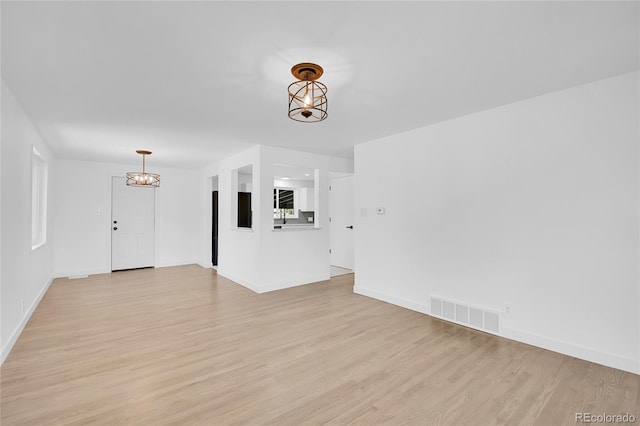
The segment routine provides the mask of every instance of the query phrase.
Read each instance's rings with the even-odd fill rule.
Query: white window
[[[296,207],[297,205],[297,192],[295,188],[274,188],[274,203],[273,207],[274,211],[274,218],[298,218]]]
[[[33,251],[46,243],[47,202],[47,163],[44,157],[38,151],[34,146],[32,152],[32,239],[31,243]]]

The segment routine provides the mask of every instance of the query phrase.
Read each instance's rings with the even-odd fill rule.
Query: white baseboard
[[[159,263],[154,266],[157,268],[172,267],[176,266],[180,266],[198,264],[198,262],[191,259],[189,260],[175,261],[165,262]]]
[[[221,268],[217,269],[217,274],[234,282],[256,293],[261,293],[260,287],[256,285],[248,280],[244,279],[244,278],[231,273]]]
[[[8,356],[17,341],[32,315],[49,288],[55,278],[52,275],[45,284],[38,294],[18,325],[5,345],[2,349],[0,356],[0,365],[2,365]]]
[[[295,287],[314,283],[328,280],[331,278],[329,273],[319,275],[315,276],[311,276],[304,279],[286,282],[281,282],[264,286],[261,287],[259,292],[262,293]]]
[[[504,327],[501,331],[500,336],[513,340],[559,353],[592,362],[637,374],[640,374],[640,360],[635,360],[622,357],[612,354],[560,341],[523,331]]]
[[[214,267],[209,261],[208,265],[206,262],[199,261],[197,261],[194,263],[201,267],[207,269],[217,269],[217,267]]]
[[[85,270],[63,271],[54,273],[54,278],[63,278],[83,276],[111,273],[111,270],[97,269],[93,269],[89,270]]]
[[[425,314],[429,315],[429,306],[425,304],[418,303],[407,299],[400,298],[383,293],[378,291],[365,288],[358,286],[354,286],[354,293],[369,297],[402,307]]]
[[[637,360],[621,357],[617,355],[595,350],[537,335],[524,331],[503,327],[497,336],[527,344],[588,361],[637,374],[640,374],[640,360]],[[365,288],[357,285],[354,289],[354,293],[369,297],[402,307],[428,315],[437,318],[442,319],[442,318],[431,315],[428,304],[424,304],[390,295],[379,291]]]
[[[86,269],[82,270],[69,270],[57,272],[53,273],[55,278],[62,278],[84,276],[96,275],[101,274],[108,274],[112,272],[111,269]],[[175,261],[159,263],[153,267],[160,268],[178,266],[182,266],[192,264],[198,264],[201,266],[206,267],[205,265],[201,265],[200,263],[193,260],[185,260],[181,261]]]
[[[303,285],[310,284],[321,281],[325,281],[330,279],[330,274],[328,273],[316,276],[310,277],[304,280],[300,280],[263,285],[259,285],[236,275],[230,273],[223,269],[217,269],[218,274],[239,284],[259,294]]]

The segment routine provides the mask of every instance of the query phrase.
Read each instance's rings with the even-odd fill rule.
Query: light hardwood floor
[[[616,370],[457,326],[405,309],[352,293],[353,275],[343,275],[324,282],[258,295],[197,265],[97,275],[78,280],[58,279],[53,283],[2,368],[1,389],[2,425],[89,424],[176,424],[259,424],[290,425],[327,423],[445,425],[537,424],[542,425],[575,424],[575,412],[618,414],[630,413],[640,419],[640,376]]]

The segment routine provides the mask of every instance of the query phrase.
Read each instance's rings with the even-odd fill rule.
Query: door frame
[[[126,177],[115,175],[110,176],[110,216],[108,224],[109,224],[110,243],[109,252],[109,266],[110,272],[115,272],[134,269],[155,268],[157,264],[158,254],[158,241],[157,243],[159,232],[156,214],[159,194],[155,189],[152,189],[154,194],[153,203],[153,215],[154,219],[153,232],[154,241],[153,246],[153,265],[136,268],[123,269],[113,270],[113,233],[112,229],[114,220],[113,216],[114,198],[114,179],[122,179],[126,181]],[[152,190],[148,188],[143,188],[140,190]]]
[[[336,266],[343,267],[339,265],[333,265],[334,236],[335,222],[333,217],[334,215],[334,203],[333,182],[340,179],[348,178],[352,179],[352,192],[355,193],[354,183],[355,185],[355,175],[352,173],[341,173],[329,177],[329,215],[330,219],[329,223],[330,233],[330,247],[331,251],[329,261],[330,266]],[[352,253],[353,264],[351,269],[355,272],[355,236],[354,234],[353,255]],[[353,226],[355,226],[355,203],[353,206]]]

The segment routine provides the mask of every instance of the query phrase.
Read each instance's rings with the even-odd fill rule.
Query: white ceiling
[[[190,2],[180,1],[148,2],[17,2],[1,1],[2,77],[59,158],[138,163],[137,148],[155,151],[149,164],[179,167],[200,167],[258,143],[351,158],[356,144],[515,101],[639,69],[639,2],[395,2],[310,2]],[[287,117],[287,85],[293,81],[289,68],[299,62],[316,62],[326,69],[321,81],[328,85],[329,117],[325,122],[311,124],[294,122]]]

